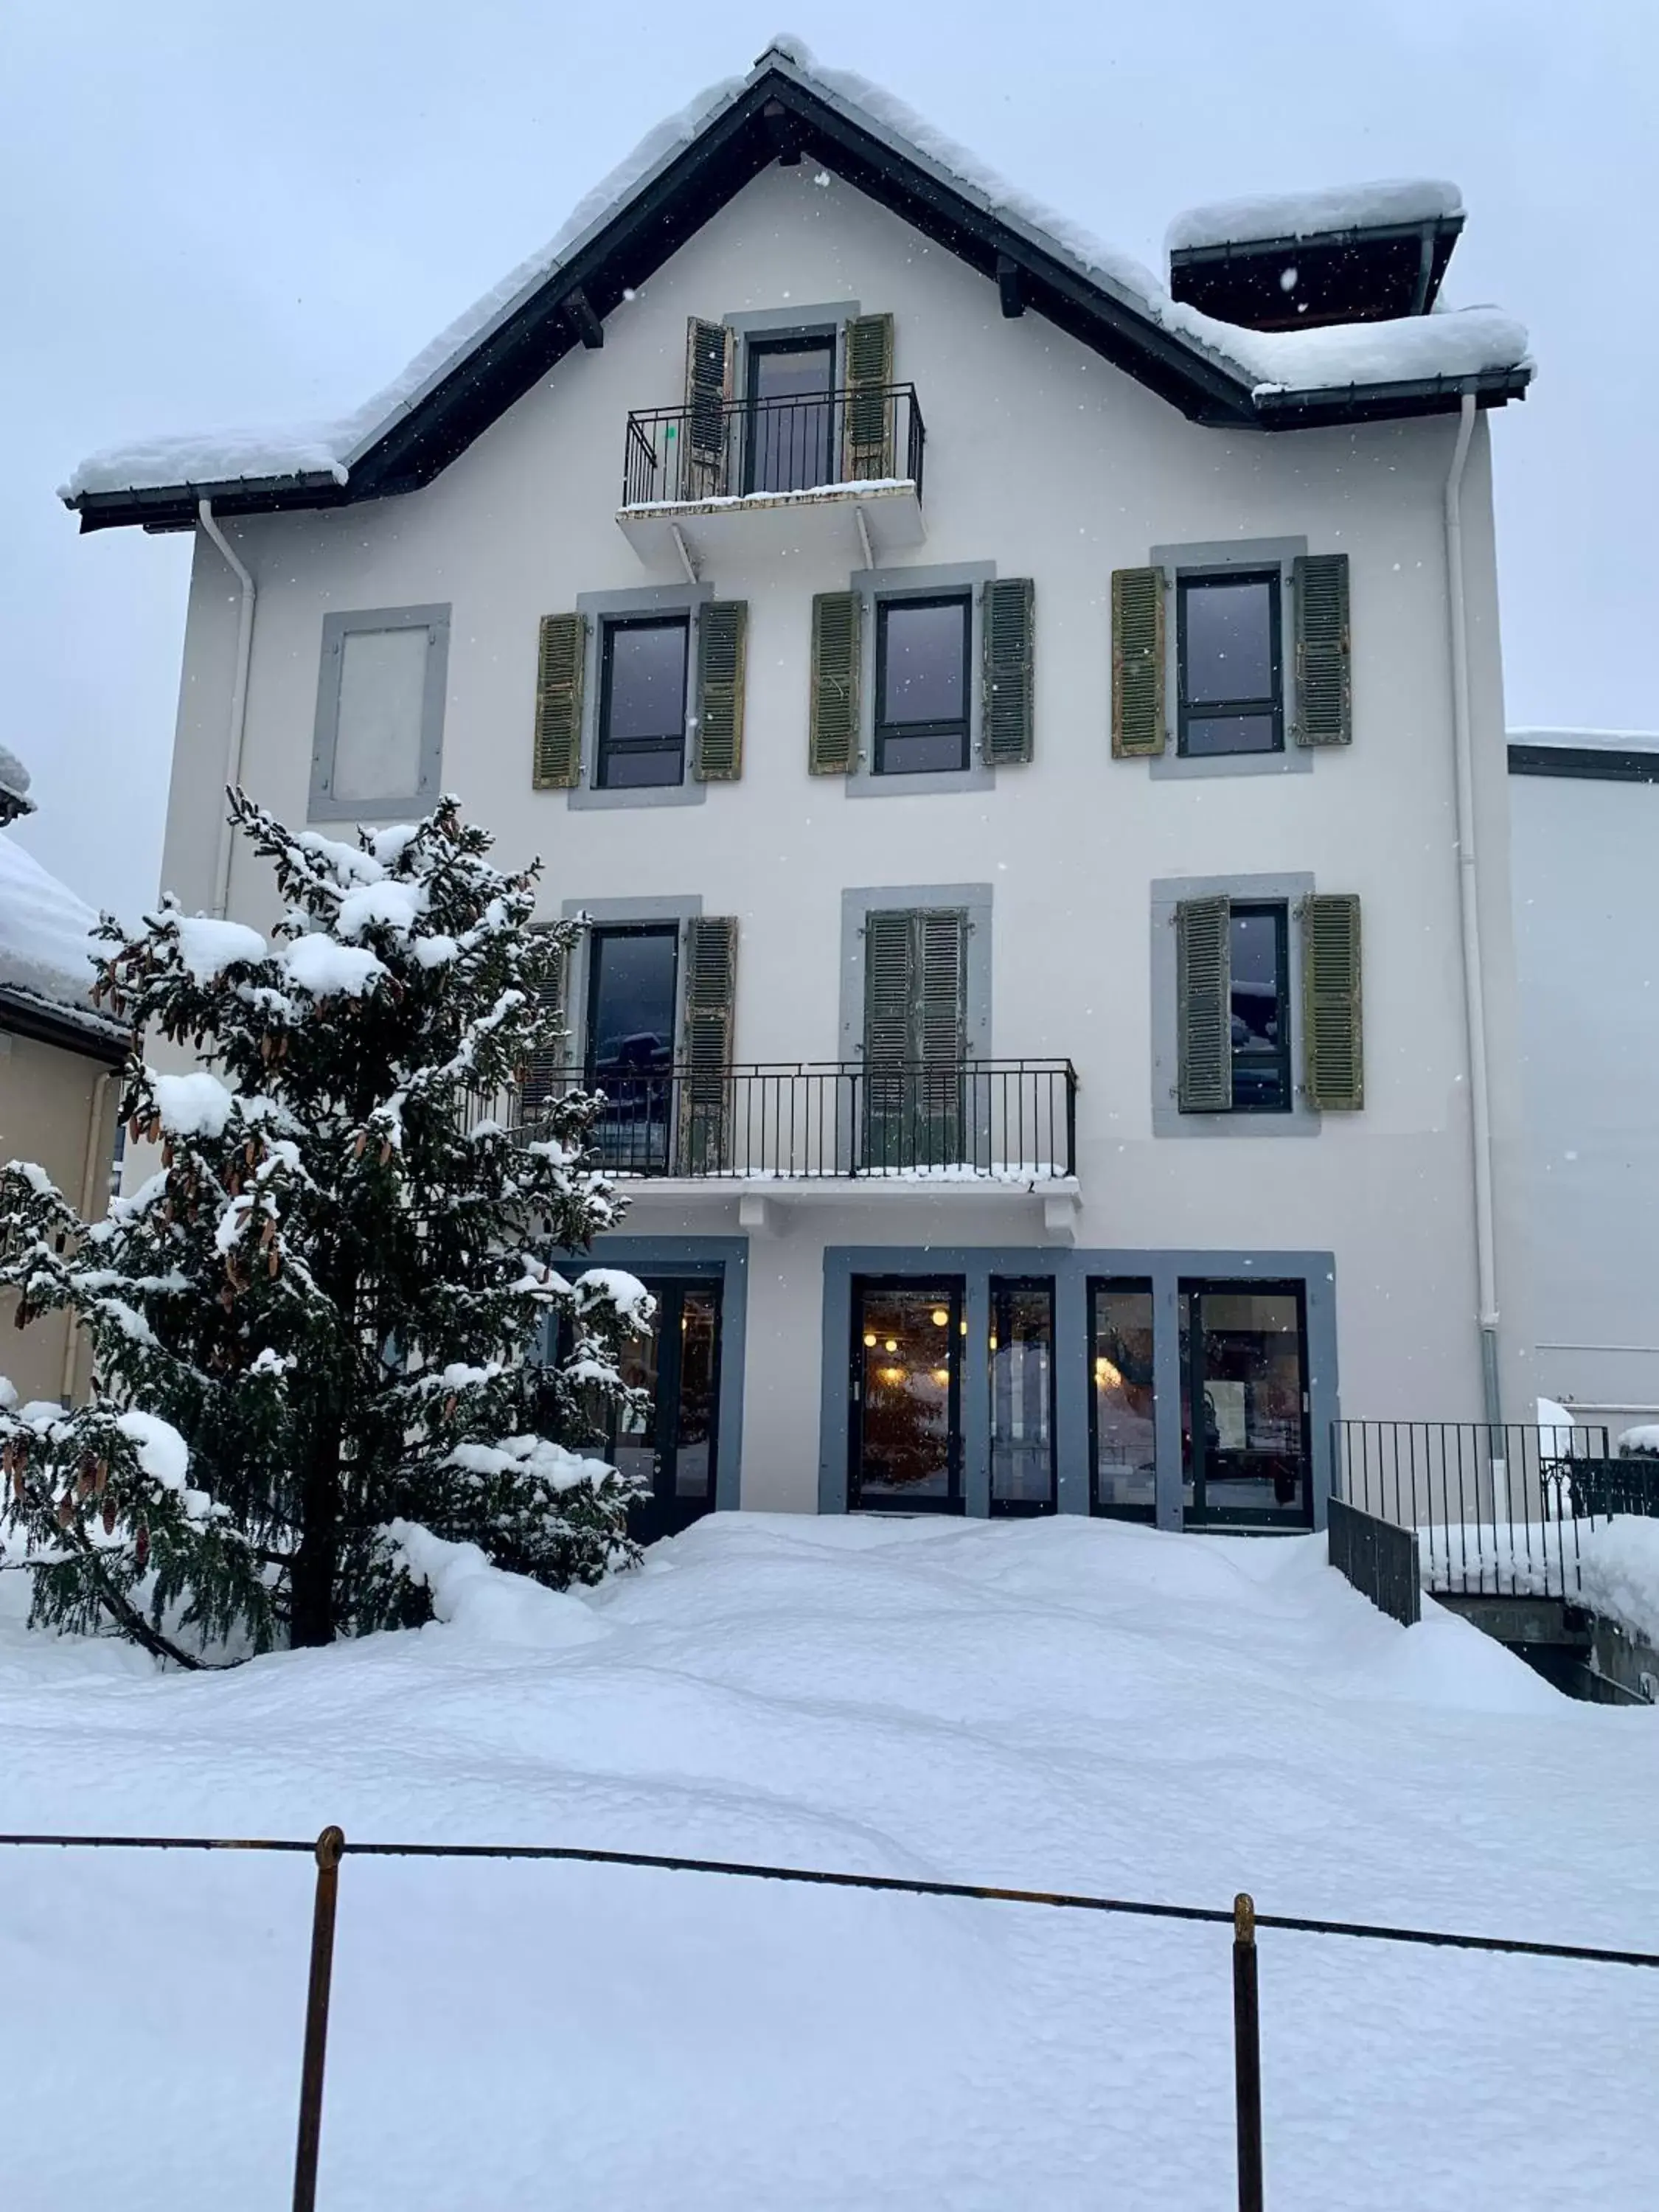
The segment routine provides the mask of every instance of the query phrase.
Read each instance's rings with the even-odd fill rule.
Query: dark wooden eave
[[[605,319],[774,160],[814,159],[985,276],[1006,312],[1038,313],[1203,425],[1279,429],[1454,410],[1467,381],[1486,406],[1522,395],[1529,373],[1513,369],[1473,380],[1255,397],[1248,377],[1152,319],[1140,302],[1085,272],[979,203],[955,180],[781,62],[769,62],[667,166],[641,185],[603,227],[353,462],[344,486],[325,473],[82,494],[70,500],[84,532],[135,524],[155,532],[192,527],[204,497],[220,517],[342,506],[410,492],[429,483],[576,345],[598,343]]]
[[[130,1033],[121,1025],[90,1012],[63,1008],[33,993],[0,987],[0,1030],[44,1042],[112,1067],[124,1064],[131,1044]]]

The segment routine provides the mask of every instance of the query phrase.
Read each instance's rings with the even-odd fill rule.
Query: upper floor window
[[[834,480],[836,337],[830,333],[749,340],[747,352],[744,493],[785,492],[813,488]]]
[[[354,819],[424,811],[439,795],[449,619],[447,606],[424,606],[325,616],[309,805],[312,819]]]
[[[689,617],[681,614],[667,617],[611,620],[604,623],[596,781],[599,788],[619,789],[681,784],[684,770]]]
[[[1177,647],[1179,695],[1178,752],[1185,757],[1279,752],[1285,748],[1279,574],[1275,569],[1263,573],[1182,575],[1178,578]]]
[[[1259,904],[1232,903],[1229,915],[1231,1111],[1288,1112],[1292,1106],[1287,909],[1282,902]]]
[[[971,593],[959,592],[934,598],[882,600],[877,602],[875,773],[878,775],[961,770],[969,763]]]

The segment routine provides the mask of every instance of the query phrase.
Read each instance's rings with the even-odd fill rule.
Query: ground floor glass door
[[[650,1327],[624,1340],[621,1364],[623,1381],[647,1395],[641,1410],[613,1414],[609,1441],[610,1454],[620,1470],[643,1477],[651,1491],[630,1512],[630,1531],[642,1544],[677,1533],[714,1507],[715,1498],[720,1326],[720,1282],[715,1278],[645,1278],[657,1304]]]
[[[855,1279],[853,1288],[849,1499],[851,1507],[958,1511],[962,1510],[961,1352],[964,1323],[962,1280]]]
[[[1310,1435],[1304,1291],[1300,1284],[1182,1281],[1179,1290],[1184,1508],[1188,1524],[1311,1525]]]

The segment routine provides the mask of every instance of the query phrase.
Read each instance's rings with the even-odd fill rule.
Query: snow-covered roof
[[[0,821],[15,818],[18,815],[33,811],[34,802],[30,797],[31,778],[26,767],[15,753],[0,743]]]
[[[1509,743],[1574,750],[1604,750],[1613,751],[1639,751],[1659,754],[1659,730],[1588,729],[1565,726],[1541,726],[1511,727],[1507,733]]]
[[[90,1024],[109,1026],[91,1006],[90,993],[94,979],[93,932],[99,919],[89,907],[13,839],[0,835],[0,994],[21,995]]]
[[[629,155],[580,201],[547,245],[501,279],[370,400],[340,418],[281,431],[235,430],[145,441],[93,454],[77,467],[59,493],[72,506],[104,496],[206,493],[217,485],[295,483],[351,496],[410,488],[404,482],[359,483],[367,459],[463,367],[505,339],[539,294],[556,289],[684,155],[741,105],[793,94],[808,117],[835,125],[847,144],[927,174],[932,183],[1031,250],[1035,265],[1056,264],[1068,284],[1083,278],[1106,319],[1138,325],[1162,363],[1166,385],[1186,370],[1216,420],[1224,407],[1238,421],[1256,419],[1255,403],[1279,395],[1463,379],[1498,371],[1529,374],[1525,328],[1491,307],[1355,326],[1264,333],[1220,322],[1174,300],[1158,277],[1077,223],[1023,192],[881,88],[853,73],[821,66],[799,39],[777,38],[744,77],[723,80],[648,133]],[[109,522],[155,520],[155,505],[100,515]],[[181,506],[168,520],[189,520]]]
[[[1273,195],[1255,195],[1200,205],[1178,215],[1168,228],[1164,244],[1170,253],[1210,247],[1317,236],[1346,231],[1424,223],[1463,216],[1462,193],[1456,185],[1443,179],[1386,180]]]

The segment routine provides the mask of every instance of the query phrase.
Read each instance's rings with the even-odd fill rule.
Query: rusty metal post
[[[346,1842],[342,1829],[331,1825],[321,1832],[314,1847],[317,1869],[293,2197],[293,2212],[314,2212],[339,1866]]]
[[[1255,1905],[1249,1895],[1240,1893],[1234,1901],[1233,1980],[1238,2198],[1239,2212],[1263,2212],[1263,2181],[1258,1977]]]

